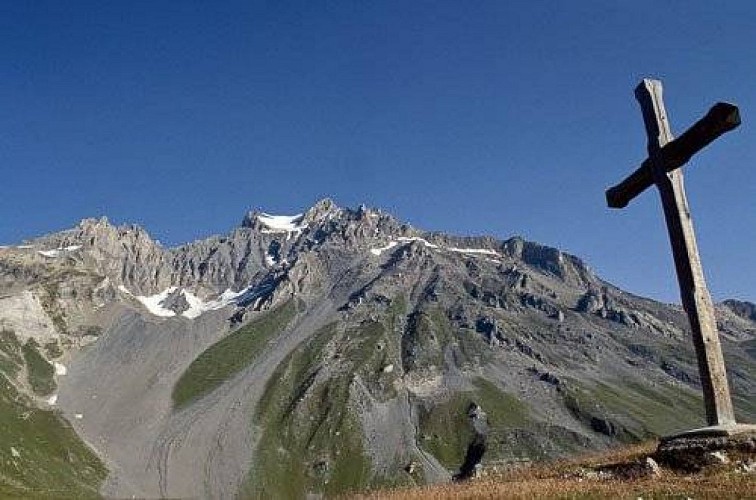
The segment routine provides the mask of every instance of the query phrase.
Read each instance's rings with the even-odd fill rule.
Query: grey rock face
[[[723,301],[722,305],[730,309],[735,314],[741,318],[756,322],[756,305],[750,302],[731,299]]]

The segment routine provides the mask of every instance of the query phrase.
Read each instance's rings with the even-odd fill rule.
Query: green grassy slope
[[[54,377],[54,367],[40,353],[38,349],[40,345],[31,338],[22,348],[23,357],[25,361],[27,370],[27,379],[31,387],[35,394],[43,396],[48,395],[53,393],[57,387]]]
[[[296,305],[294,301],[289,301],[228,335],[207,349],[194,360],[176,383],[172,393],[174,408],[180,408],[210,392],[251,363],[266,344],[287,326],[296,313]]]
[[[385,337],[385,327],[379,322],[368,322],[355,329],[338,333],[334,324],[323,328],[308,342],[301,346],[284,360],[271,378],[257,410],[256,422],[263,429],[255,464],[241,495],[245,498],[301,498],[308,492],[324,493],[329,496],[367,486],[371,483],[369,459],[364,455],[360,425],[349,404],[349,389],[356,374],[379,385],[384,352],[376,347]]]
[[[705,426],[702,396],[689,387],[658,384],[653,387],[630,380],[621,380],[598,382],[591,385],[573,380],[568,380],[562,390],[566,406],[572,413],[588,427],[598,428],[624,442],[636,442],[653,437]]]
[[[485,413],[489,428],[487,439],[487,449],[483,462],[508,461],[527,459],[542,459],[569,453],[578,449],[580,438],[566,429],[546,424],[534,414],[526,403],[513,395],[502,391],[494,384],[482,378],[474,378],[472,390],[454,393],[445,400],[432,402],[426,401],[419,411],[420,446],[433,455],[449,470],[456,471],[463,462],[467,448],[475,435],[468,414],[469,406],[474,403],[481,407]]]
[[[28,373],[36,373],[29,363],[47,363],[37,352],[20,345],[12,332],[4,331],[0,333],[0,498],[87,498],[98,497],[98,488],[108,472],[95,454],[81,441],[72,428],[57,412],[36,408],[30,399],[18,391],[12,381],[25,365]],[[46,370],[41,380],[48,380]]]

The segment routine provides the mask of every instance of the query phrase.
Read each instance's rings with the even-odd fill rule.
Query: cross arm
[[[698,121],[680,136],[660,149],[657,154],[661,156],[661,163],[667,172],[677,169],[689,161],[692,156],[725,133],[739,126],[741,122],[738,107],[732,104],[720,102],[713,106],[705,116]],[[634,198],[653,184],[652,162],[651,158],[647,158],[637,170],[620,183],[606,191],[606,197],[609,208],[623,208]]]

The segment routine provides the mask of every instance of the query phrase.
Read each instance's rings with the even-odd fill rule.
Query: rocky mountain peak
[[[267,229],[275,229],[278,223],[282,229],[284,224],[290,224],[294,227],[299,226],[305,226],[311,223],[320,221],[330,216],[337,216],[343,211],[329,198],[325,198],[320,200],[303,213],[292,215],[272,215],[259,209],[252,210],[246,213],[241,223],[241,227],[256,230]]]
[[[309,223],[321,220],[329,216],[337,216],[342,210],[329,198],[323,198],[314,204],[310,209],[305,212],[303,219],[303,223]]]
[[[104,227],[112,227],[109,220],[106,216],[102,216],[99,218],[87,218],[83,219],[79,222],[77,226],[83,230],[91,228]]]
[[[256,229],[259,223],[258,221],[258,217],[263,211],[256,209],[247,212],[240,223],[240,227],[245,228],[252,229]]]
[[[146,230],[137,224],[126,224],[117,226],[110,223],[106,217],[102,217],[98,219],[83,219],[77,226],[74,231],[74,235],[78,243],[91,246],[96,246],[100,243],[111,241],[114,239],[120,240],[121,244],[125,240],[135,245],[145,246],[153,246],[157,244]]]

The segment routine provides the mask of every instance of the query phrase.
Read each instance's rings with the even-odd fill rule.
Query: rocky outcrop
[[[744,319],[756,322],[756,304],[750,302],[731,299],[724,301],[722,304],[736,315]]]
[[[590,270],[581,259],[563,252],[558,249],[523,240],[519,236],[505,241],[502,245],[503,252],[511,258],[522,262],[543,272],[551,274],[572,285],[582,287],[586,287],[596,282],[596,278]]]

